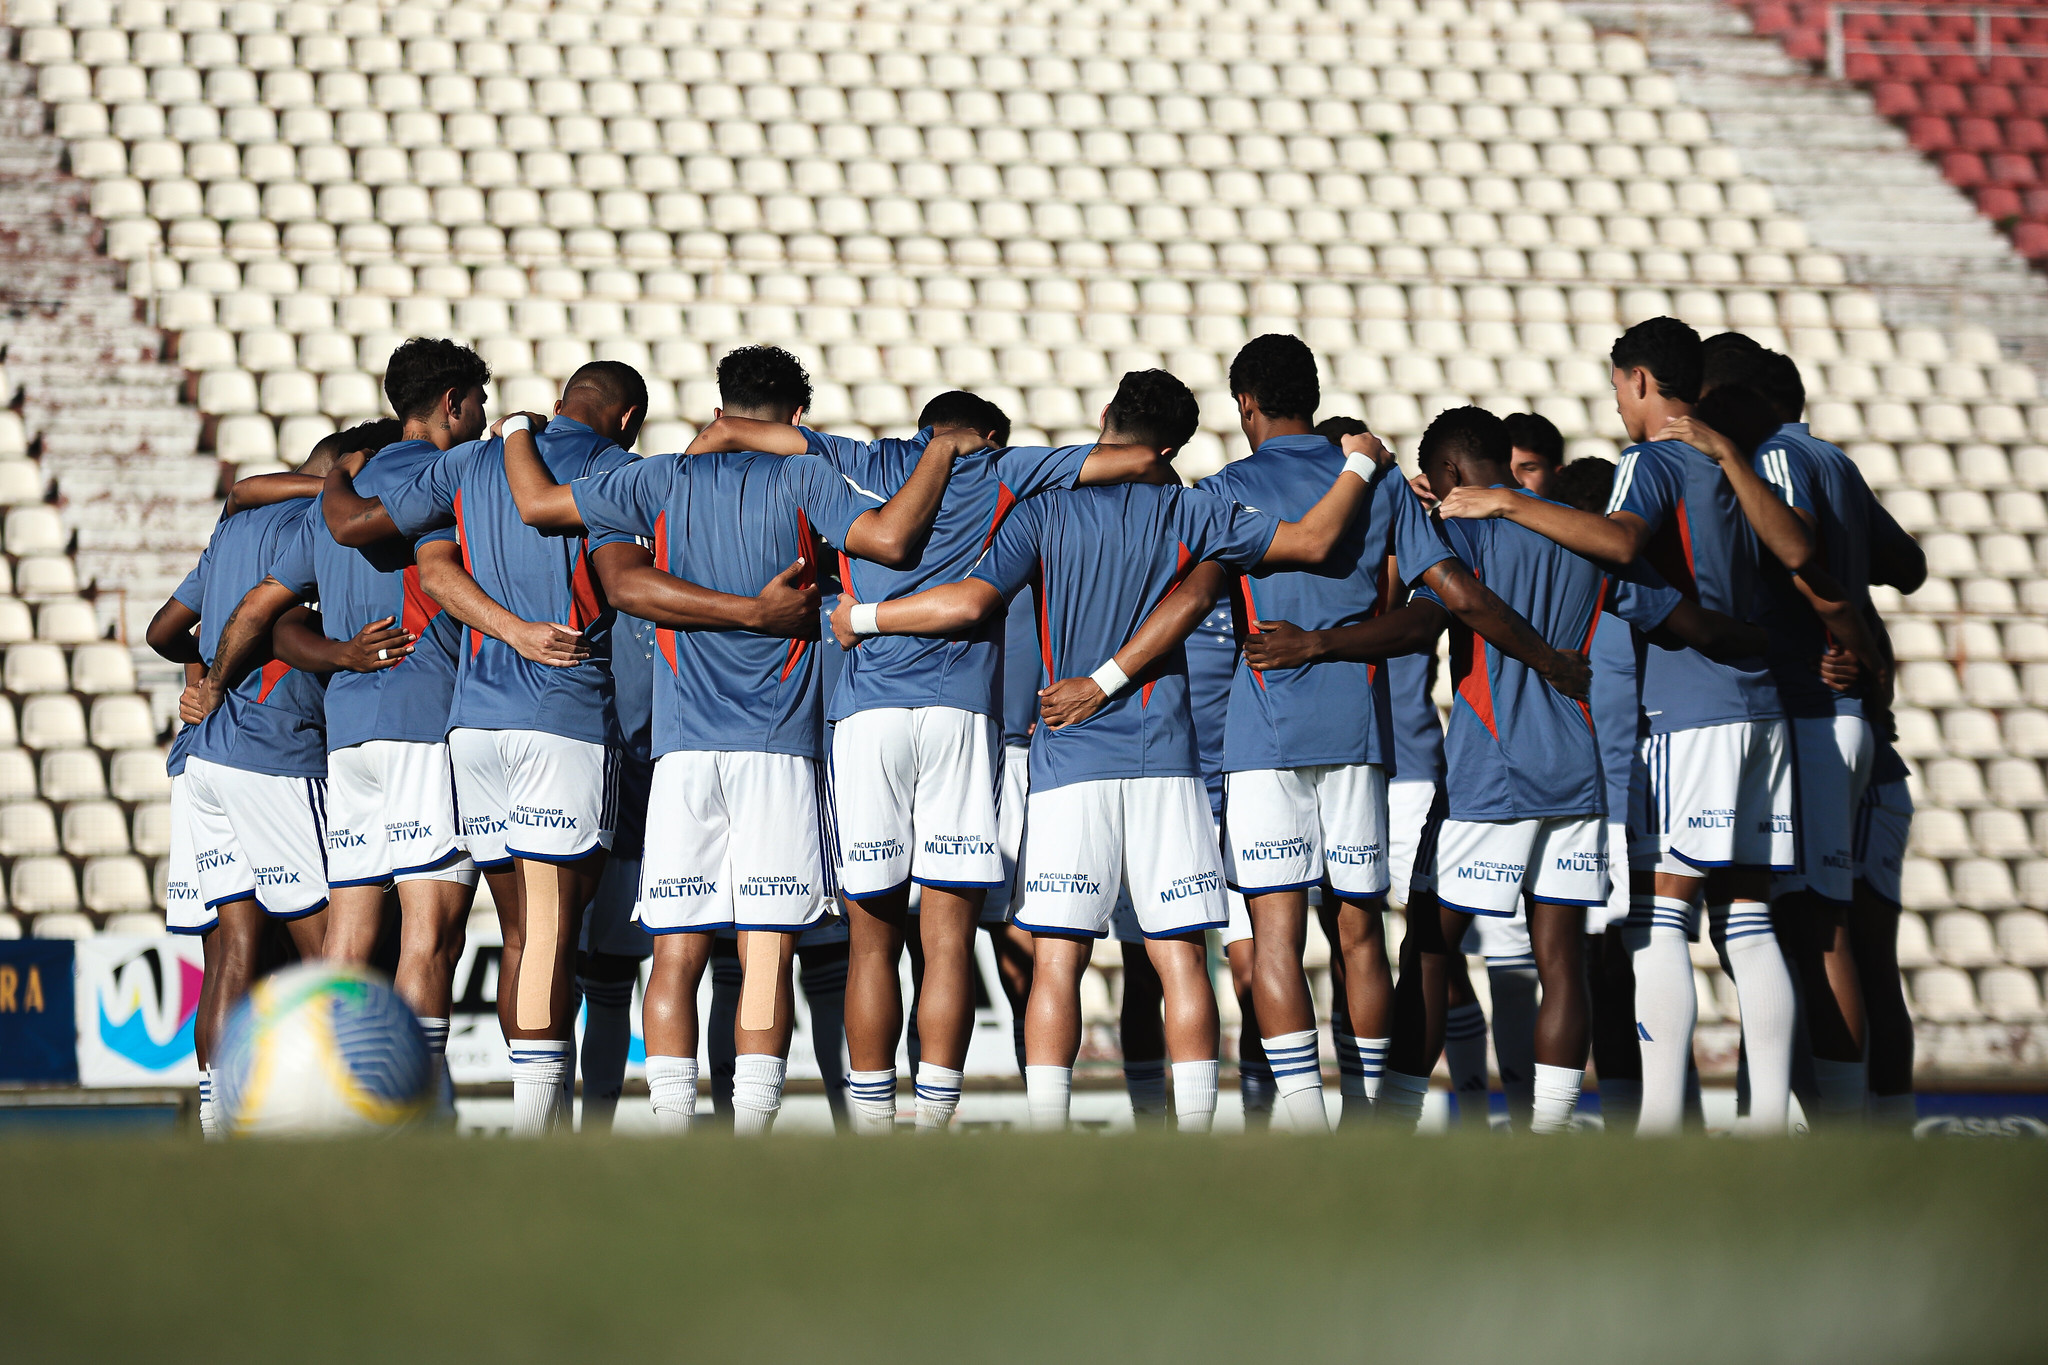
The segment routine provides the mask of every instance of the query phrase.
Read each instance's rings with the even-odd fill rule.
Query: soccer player
[[[637,918],[658,939],[644,1010],[655,1111],[665,1124],[684,1125],[695,1105],[696,991],[717,928],[738,929],[743,978],[736,1029],[734,1118],[740,1134],[767,1132],[780,1106],[790,1028],[790,968],[795,937],[821,917],[828,891],[818,766],[822,687],[813,642],[746,630],[701,628],[652,600],[673,587],[614,576],[610,560],[598,562],[599,584],[621,608],[655,622],[662,659],[655,696],[655,770],[647,822],[662,835],[645,853]],[[505,474],[524,521],[544,531],[652,541],[652,574],[744,598],[757,594],[790,564],[814,564],[814,534],[852,555],[901,566],[917,555],[936,516],[955,457],[982,444],[978,436],[933,438],[914,473],[885,505],[818,460],[742,451],[649,459],[562,485],[539,459],[530,434],[520,430],[504,440]],[[809,378],[796,358],[774,347],[733,350],[718,365],[723,412],[792,426],[812,397]]]
[[[987,891],[1003,881],[996,799],[1003,625],[992,620],[962,639],[892,638],[851,653],[828,717],[834,726],[831,768],[841,847],[840,881],[852,905],[846,1036],[857,1132],[893,1131],[896,1043],[903,1029],[898,964],[908,927],[910,884],[919,888],[916,932],[923,965],[918,1000],[918,1125],[923,1130],[944,1130],[956,1109],[973,1013],[973,941]],[[937,520],[915,563],[901,569],[846,560],[840,570],[845,593],[854,603],[889,600],[961,578],[971,569],[1017,503],[1049,490],[1127,480],[1152,471],[1152,454],[1100,443],[1065,447],[1001,447],[959,462]],[[863,442],[780,424],[717,421],[691,445],[692,451],[747,449],[818,455],[861,489],[886,497],[905,484],[933,434],[990,438],[1007,423],[1000,410],[972,393],[952,390],[926,403],[915,439]]]
[[[1887,733],[1879,742],[1855,831],[1856,881],[1849,933],[1866,1010],[1868,1073],[1868,1116],[1873,1125],[1910,1128],[1916,1117],[1913,1080],[1915,1041],[1912,1020],[1904,1002],[1897,959],[1897,928],[1900,911],[1899,882],[1913,810],[1905,766]]]
[[[1042,699],[1050,719],[1054,694],[1084,688],[1102,709],[1086,719],[1036,730],[1024,860],[1025,899],[1015,921],[1035,935],[1034,975],[1027,1024],[1027,1095],[1035,1126],[1064,1127],[1079,1036],[1079,980],[1089,961],[1089,940],[1106,934],[1117,897],[1127,888],[1162,982],[1179,1126],[1205,1131],[1214,1114],[1217,1022],[1202,933],[1226,923],[1223,889],[1188,713],[1185,657],[1177,639],[1144,685],[1125,694],[1126,677],[1115,656],[1153,607],[1169,596],[1194,565],[1213,558],[1240,568],[1319,564],[1337,547],[1366,492],[1364,477],[1338,477],[1300,524],[1173,484],[1165,460],[1196,430],[1199,410],[1184,384],[1161,371],[1127,373],[1104,415],[1104,442],[1144,446],[1157,453],[1160,482],[1049,493],[1018,505],[970,578],[887,603],[841,603],[832,624],[842,643],[878,634],[942,635],[989,622],[1026,581],[1037,581],[1041,652],[1054,683]],[[1189,626],[1208,610],[1213,594],[1188,619]]]
[[[1636,977],[1637,1022],[1645,1075],[1639,1133],[1672,1134],[1682,1121],[1686,1072],[1697,1009],[1687,942],[1696,937],[1703,893],[1713,919],[1726,921],[1752,1076],[1752,1123],[1761,1131],[1783,1131],[1789,1111],[1789,1075],[1794,1017],[1792,986],[1765,901],[1771,873],[1795,864],[1790,740],[1774,682],[1762,657],[1721,662],[1693,648],[1651,650],[1643,668],[1643,703],[1651,722],[1643,753],[1649,777],[1643,826],[1631,821],[1631,865],[1639,878],[1626,928]],[[1633,445],[1624,453],[1604,518],[1505,489],[1453,489],[1441,507],[1445,518],[1507,517],[1586,557],[1619,569],[1643,558],[1690,600],[1747,621],[1758,611],[1763,589],[1757,544],[1731,487],[1712,458],[1679,440],[1650,440],[1675,418],[1688,416],[1699,394],[1703,355],[1698,334],[1677,319],[1654,318],[1630,328],[1615,344],[1610,358],[1619,412]]]
[[[396,989],[419,1016],[434,1054],[444,1055],[454,967],[460,955],[476,873],[458,830],[445,736],[449,703],[457,665],[457,624],[432,595],[436,576],[467,579],[451,529],[424,537],[418,550],[394,539],[361,553],[338,543],[317,510],[304,517],[295,536],[280,545],[266,575],[234,609],[197,705],[206,710],[253,665],[262,638],[295,604],[319,600],[324,634],[342,643],[388,617],[414,639],[391,668],[373,673],[338,672],[327,689],[328,799],[326,815],[329,909],[325,956],[344,962],[367,962],[381,928],[384,887],[396,881],[402,921]],[[357,482],[371,496],[396,487],[482,431],[488,369],[474,353],[452,341],[415,338],[396,349],[387,365],[384,389],[402,425],[399,439],[370,456]]]
[[[1564,465],[1564,442],[1561,433],[1550,420],[1536,413],[1514,413],[1504,418],[1513,453],[1511,468],[1515,483],[1540,497],[1556,500],[1554,484]]]

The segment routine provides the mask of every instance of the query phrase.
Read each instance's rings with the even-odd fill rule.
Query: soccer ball
[[[233,1136],[331,1136],[388,1132],[433,1114],[439,1095],[439,1077],[414,1014],[389,986],[365,969],[326,962],[290,967],[258,982],[226,1022],[216,1064],[216,1094],[222,1131]]]

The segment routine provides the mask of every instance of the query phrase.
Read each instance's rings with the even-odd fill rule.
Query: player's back
[[[1878,503],[1860,471],[1841,449],[1812,435],[1806,423],[1785,424],[1757,448],[1754,461],[1759,473],[1776,486],[1789,504],[1813,515],[1816,544],[1829,573],[1855,600],[1867,602],[1871,570],[1871,525]],[[1829,643],[1824,625],[1784,572],[1771,574],[1775,609],[1770,620],[1772,670],[1787,712],[1798,717],[1863,713],[1860,689],[1838,694],[1821,682],[1814,665]]]
[[[1037,636],[1036,596],[1030,587],[1025,587],[1010,601],[1003,624],[1004,638],[1001,696],[1002,743],[1007,747],[1026,747],[1039,715],[1038,691],[1046,684]]]
[[[1630,511],[1652,528],[1641,558],[1686,599],[1746,622],[1759,622],[1769,610],[1758,542],[1718,464],[1688,444],[1671,441],[1639,443],[1622,452],[1607,510]],[[1644,659],[1643,696],[1653,733],[1783,716],[1777,690],[1763,658],[1716,662],[1690,648],[1653,648]]]
[[[1528,666],[1504,654],[1461,623],[1455,623],[1451,649],[1454,701],[1445,740],[1451,812],[1454,818],[1500,820],[1593,813],[1604,809],[1598,757],[1587,709],[1558,692]],[[1605,571],[1547,538],[1501,518],[1446,522],[1446,535],[1472,572],[1556,650],[1587,652],[1609,584]]]
[[[1434,662],[1434,654],[1417,653],[1392,657],[1386,661],[1394,761],[1389,766],[1388,779],[1406,782],[1440,782],[1444,763],[1444,737],[1441,717],[1431,694],[1431,666]]]
[[[324,679],[273,660],[244,678],[193,732],[187,753],[242,770],[293,776],[325,772]],[[202,557],[199,649],[202,660],[211,666],[228,621],[244,596],[263,579],[282,545],[298,535],[314,509],[311,500],[294,500],[247,511],[219,522]]]
[[[1221,815],[1223,799],[1223,758],[1230,694],[1237,667],[1239,650],[1235,635],[1233,608],[1225,599],[1188,635],[1185,646],[1187,660],[1190,707],[1202,776],[1210,798],[1212,813]]]
[[[1071,487],[1092,446],[984,449],[956,458],[937,516],[914,564],[898,568],[842,557],[842,576],[858,602],[877,602],[899,598],[966,576],[1018,501],[1046,490]],[[882,707],[950,706],[992,715],[996,705],[1003,634],[1001,621],[990,621],[960,637],[884,636],[867,641],[848,658],[844,682],[832,702],[834,721],[860,710]],[[881,500],[893,497],[916,470],[932,433],[928,428],[909,440],[887,439],[867,443],[807,430],[810,449],[853,483]]]

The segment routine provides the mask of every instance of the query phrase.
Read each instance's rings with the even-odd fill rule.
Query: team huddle
[[[1412,480],[1355,418],[1318,418],[1316,358],[1293,336],[1253,339],[1228,373],[1250,453],[1190,489],[1170,463],[1199,426],[1194,394],[1163,370],[1125,374],[1089,445],[1011,447],[1007,414],[972,392],[932,398],[910,439],[853,440],[805,428],[811,380],[787,351],[745,346],[719,361],[720,412],[683,454],[633,455],[648,396],[631,366],[598,360],[572,375],[553,413],[486,418],[484,362],[455,341],[411,339],[391,355],[383,385],[395,417],[335,433],[297,471],[238,482],[203,557],[150,626],[150,645],[188,670],[172,772],[171,930],[205,936],[206,980],[196,1029],[208,1126],[211,1048],[252,978],[268,920],[284,920],[301,954],[365,963],[397,898],[397,987],[440,1054],[476,880],[486,878],[504,936],[496,1006],[514,1073],[514,1132],[567,1123],[580,1011],[585,1128],[608,1125],[622,1087],[632,986],[650,956],[642,1015],[651,1110],[662,1132],[689,1130],[705,1079],[738,1133],[766,1133],[780,1110],[799,983],[835,1112],[858,1133],[897,1127],[902,953],[912,952],[915,1125],[944,1131],[956,1114],[975,1011],[977,932],[993,936],[1033,1127],[1066,1126],[1094,941],[1114,935],[1124,951],[1123,1056],[1135,1115],[1206,1132],[1217,1110],[1220,1026],[1207,935],[1219,932],[1243,1020],[1237,1070],[1248,1124],[1327,1127],[1318,1028],[1303,960],[1312,909],[1328,941],[1342,1121],[1414,1126],[1440,1055],[1462,1094],[1485,1090],[1485,1035],[1464,955],[1486,957],[1510,1121],[1542,1133],[1570,1128],[1591,1055],[1606,1123],[1661,1135],[1685,1123],[1696,1007],[1691,949],[1704,927],[1740,995],[1745,1126],[1783,1133],[1795,1089],[1809,1119],[1910,1114],[1911,1035],[1891,951],[1910,803],[1888,716],[1892,655],[1869,586],[1918,587],[1926,564],[1841,451],[1807,431],[1796,366],[1737,333],[1708,338],[1666,317],[1630,328],[1610,357],[1627,452],[1570,463],[1543,418],[1458,407],[1430,423]],[[1385,930],[1389,889],[1406,894],[1397,984]],[[1433,674],[1448,630],[1451,708],[1440,721]]]

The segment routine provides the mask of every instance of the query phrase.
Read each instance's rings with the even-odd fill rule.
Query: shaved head
[[[556,409],[560,415],[579,421],[630,450],[646,415],[648,398],[645,380],[635,368],[620,361],[596,360],[581,366],[570,378]]]

